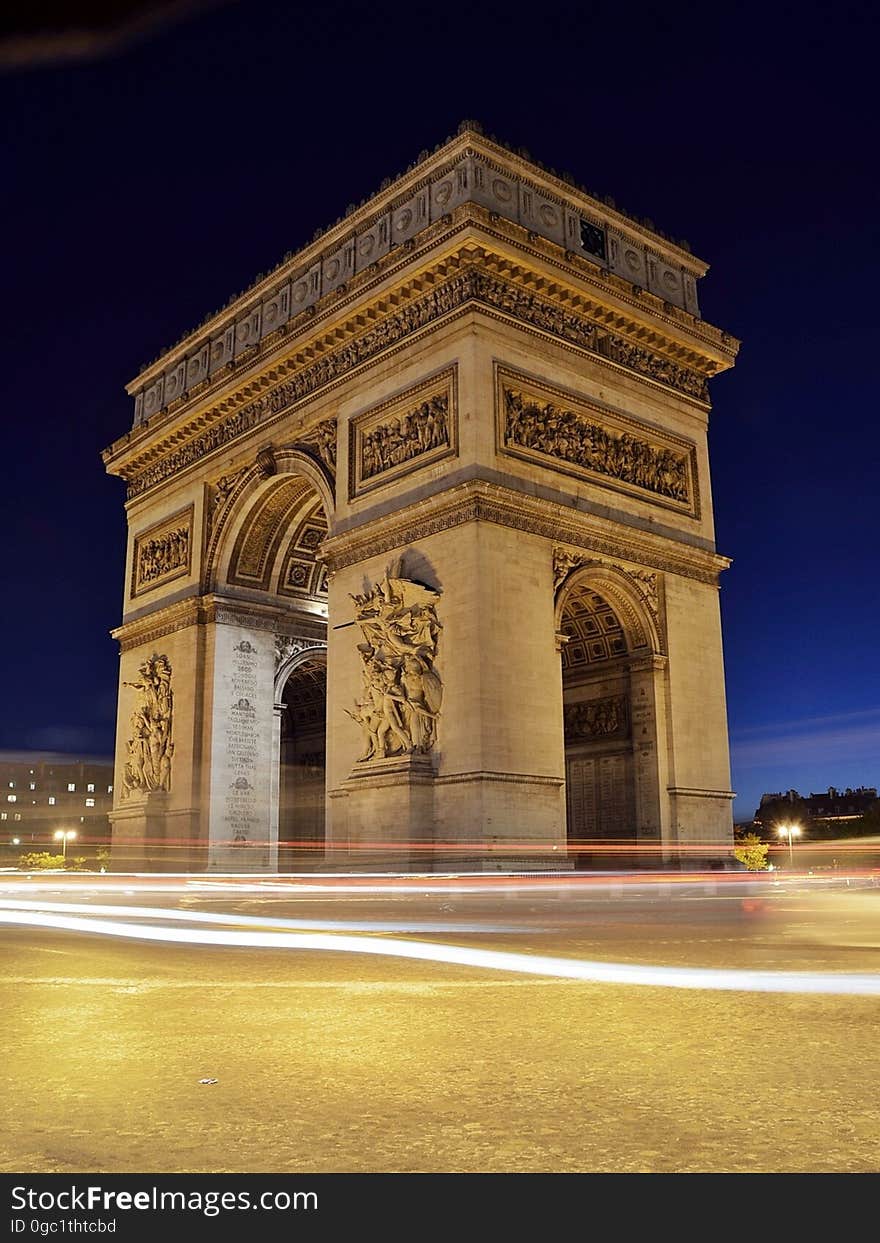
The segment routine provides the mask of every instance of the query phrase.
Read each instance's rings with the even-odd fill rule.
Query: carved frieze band
[[[380,320],[366,332],[303,368],[297,373],[133,476],[128,482],[128,496],[134,498],[295,403],[311,395],[408,336],[434,323],[439,318],[473,300],[684,394],[702,403],[709,402],[705,377],[615,335],[589,319],[476,267],[467,267],[433,289],[430,293]]]
[[[191,566],[192,547],[193,505],[161,521],[135,537],[133,554],[131,596],[134,597],[189,573]]]
[[[115,629],[110,633],[119,643],[122,653],[152,644],[162,637],[185,630],[191,626],[215,623],[274,633],[278,633],[280,626],[291,625],[289,608],[279,609],[234,603],[211,595],[206,595],[178,602]],[[300,637],[309,638],[318,646],[326,642],[326,623],[311,616],[298,616],[295,623]]]
[[[590,701],[564,705],[564,735],[566,743],[602,741],[622,739],[628,736],[627,696],[613,696]]]
[[[649,428],[621,414],[613,413],[574,395],[496,366],[496,400],[498,447],[500,452],[632,495],[649,495],[652,501],[698,518],[699,512],[695,446],[679,438]]]
[[[452,368],[432,377],[354,418],[350,424],[350,463],[349,498],[353,499],[372,489],[397,479],[402,475],[457,453],[456,388],[456,371]]]

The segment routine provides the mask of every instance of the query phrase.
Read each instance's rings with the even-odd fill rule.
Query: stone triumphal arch
[[[127,480],[129,536],[124,594],[113,838],[115,867],[283,870],[305,864],[438,868],[498,863],[593,866],[624,859],[649,865],[728,851],[733,833],[717,586],[727,561],[715,552],[707,443],[708,379],[734,364],[738,342],[700,318],[696,288],[707,267],[685,248],[465,124],[457,135],[336,223],[147,368],[133,381],[134,425],[104,454],[107,470]]]

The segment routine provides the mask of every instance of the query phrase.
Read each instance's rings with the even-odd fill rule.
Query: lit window
[[[14,804],[17,800],[17,796],[13,794],[9,794],[11,795],[7,795],[7,801]]]
[[[109,794],[113,793],[113,786],[112,784],[107,786],[107,793]]]
[[[75,783],[68,783],[67,788],[68,792],[75,792],[76,788]]]
[[[8,819],[8,813],[4,811],[5,812],[0,812],[0,821],[4,821]]]
[[[15,789],[15,782],[13,781],[9,781],[7,786],[11,789]]]
[[[50,796],[48,799],[48,803],[50,806],[54,806],[56,802],[56,800],[54,796]]]
[[[86,807],[95,807],[95,798],[86,798],[85,803]]]
[[[34,771],[36,770],[29,770],[29,774],[32,776],[34,775]]]
[[[29,785],[30,790],[35,790],[36,788],[36,783],[34,782],[30,782]]]
[[[15,813],[13,817],[14,821],[20,821],[21,819],[21,814],[19,813]]]
[[[87,793],[95,793],[95,784],[90,782],[87,786]]]

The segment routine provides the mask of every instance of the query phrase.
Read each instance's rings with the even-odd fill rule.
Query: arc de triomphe
[[[113,842],[114,867],[284,870],[308,859],[339,865],[434,868],[559,860],[586,867],[624,857],[648,864],[729,850],[733,831],[717,580],[728,562],[715,551],[707,440],[708,379],[734,364],[738,342],[700,318],[696,287],[707,268],[686,249],[465,124],[458,134],[296,253],[141,373],[131,385],[133,428],[103,454],[108,471],[126,479],[129,534],[121,654]]]

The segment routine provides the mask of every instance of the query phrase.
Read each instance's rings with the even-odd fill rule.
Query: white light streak
[[[384,933],[388,932],[467,933],[487,932],[504,933],[517,933],[534,932],[533,928],[516,925],[499,925],[453,921],[426,921],[326,920],[255,916],[231,913],[196,912],[157,907],[127,906],[112,904],[53,902],[0,899],[0,909],[110,916],[140,919],[156,919],[165,921],[231,925],[269,929],[299,929]]]
[[[86,918],[26,910],[0,909],[0,923],[172,944],[318,951],[373,955],[596,983],[747,992],[880,996],[880,975],[819,973],[675,967],[587,961],[394,939],[323,933],[188,929],[129,924],[116,920]]]

